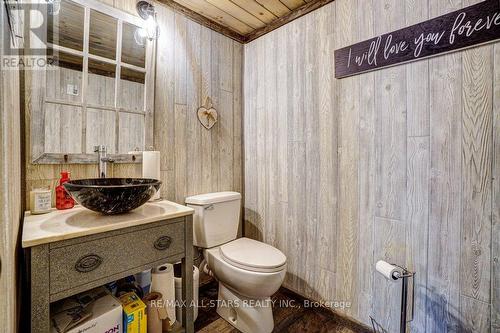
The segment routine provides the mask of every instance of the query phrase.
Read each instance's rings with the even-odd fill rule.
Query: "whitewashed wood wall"
[[[411,325],[411,332],[499,332],[500,325],[500,43],[339,80],[334,79],[333,50],[465,7],[478,1],[456,0],[338,0],[246,45],[244,52],[244,142],[245,234],[276,246],[288,256],[288,271],[284,286],[318,300],[351,302],[351,307],[341,311],[366,324],[370,324],[370,314],[391,333],[399,330],[400,285],[389,282],[374,272],[375,261],[381,259],[407,266],[416,271],[415,318]]]
[[[182,203],[187,195],[229,190],[242,191],[241,121],[242,99],[242,65],[243,45],[194,22],[164,6],[157,5],[160,34],[157,49],[155,116],[154,124],[155,128],[154,143],[156,149],[161,151],[161,161],[162,197]],[[219,121],[211,130],[206,130],[197,119],[197,110],[205,101],[207,97],[211,98],[218,113]]]
[[[10,41],[10,31],[4,2],[0,0],[0,125],[0,136],[1,140],[0,151],[0,277],[0,322],[2,332],[16,332],[19,318],[18,308],[20,303],[18,299],[19,291],[18,281],[20,277],[19,272],[20,264],[17,253],[18,237],[20,232],[21,210],[21,134],[19,130],[21,125],[19,92],[20,82],[19,71],[14,68],[8,66],[8,62],[4,62],[8,53],[7,49],[9,45],[5,43]],[[16,42],[22,42],[22,38],[18,38]]]

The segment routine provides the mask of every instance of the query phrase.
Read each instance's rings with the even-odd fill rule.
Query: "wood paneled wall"
[[[30,131],[31,111],[27,100],[25,111],[25,129],[26,155],[26,184],[25,188],[27,192],[23,194],[26,209],[29,210],[29,192],[35,188],[51,188],[53,191],[58,184],[61,170],[70,170],[72,179],[93,178],[98,176],[97,164],[93,165],[81,164],[60,164],[54,165],[32,164],[32,159],[30,155],[31,151],[31,147],[29,147],[30,139]],[[141,164],[117,164],[112,166],[108,171],[109,176],[120,177],[141,177]],[[102,2],[132,14],[137,15],[135,8],[136,0],[131,0],[121,1],[115,0],[102,0]],[[30,80],[29,71],[26,74],[26,80]],[[53,201],[56,199],[53,194]],[[55,206],[55,201],[52,205]]]
[[[19,290],[17,282],[19,281],[18,238],[20,230],[21,212],[21,139],[20,128],[21,124],[19,91],[20,83],[20,71],[10,66],[7,55],[11,53],[8,49],[11,36],[7,18],[5,1],[0,1],[0,121],[0,136],[1,140],[0,151],[0,269],[0,323],[4,332],[16,332],[18,327],[19,311]],[[23,42],[20,38],[16,42]]]
[[[157,5],[160,34],[157,47],[154,149],[161,150],[162,197],[183,204],[186,196],[203,193],[230,190],[241,191],[242,185],[241,137],[242,83],[242,62],[243,48],[241,44],[188,19],[166,7]],[[205,101],[207,97],[211,98],[214,106],[218,112],[218,121],[211,130],[206,130],[197,119],[197,110]]]
[[[288,270],[285,286],[314,299],[329,301],[349,301],[350,307],[339,310],[368,325],[370,314],[391,333],[399,330],[400,285],[387,281],[374,271],[375,262],[381,259],[407,266],[416,271],[415,318],[411,325],[411,332],[487,332],[500,330],[500,184],[500,50],[500,44],[484,46],[435,58],[339,80],[334,79],[333,53],[335,49],[465,7],[477,1],[463,0],[339,0],[245,45],[244,86],[244,124],[245,234],[276,246],[288,256]]]
[[[161,165],[162,197],[182,203],[187,195],[224,190],[241,191],[242,186],[241,137],[241,115],[242,103],[241,92],[242,58],[243,48],[241,44],[199,25],[165,6],[157,3],[158,19],[160,30],[160,36],[157,43],[155,101],[154,148],[161,151],[162,157]],[[35,165],[28,162],[32,159],[27,155],[27,167],[26,205],[29,210],[29,192],[32,188],[48,186],[53,189],[57,184],[61,170],[70,170],[74,179],[95,177],[97,173],[97,165]],[[209,131],[204,129],[197,119],[196,109],[204,103],[206,97],[210,97],[219,114],[219,122]],[[141,177],[141,164],[117,164],[112,166],[109,175],[116,177]],[[135,15],[135,0],[115,1],[104,2]],[[26,142],[30,142],[29,133],[29,108],[26,113]]]

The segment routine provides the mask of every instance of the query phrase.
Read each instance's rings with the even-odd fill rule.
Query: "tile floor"
[[[275,327],[274,332],[284,333],[289,332],[319,333],[328,332],[357,333],[367,333],[372,331],[367,328],[338,316],[326,309],[322,308],[316,308],[304,307],[303,298],[282,287],[273,297],[274,304],[273,311],[275,322]],[[215,307],[206,306],[200,308],[198,318],[195,323],[195,331],[201,333],[238,333],[238,331],[217,315]],[[200,300],[201,304],[206,304],[213,303],[217,298],[217,282],[213,281],[200,288]],[[280,302],[282,304],[292,304],[295,306],[279,306]]]

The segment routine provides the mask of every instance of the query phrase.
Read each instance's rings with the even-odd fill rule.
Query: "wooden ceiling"
[[[334,0],[156,0],[171,7],[175,10],[181,12],[196,21],[240,42],[245,43],[255,39],[281,26],[326,4]]]

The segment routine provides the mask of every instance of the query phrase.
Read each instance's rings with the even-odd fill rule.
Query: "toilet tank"
[[[236,239],[240,220],[241,194],[236,192],[217,192],[197,195],[186,198],[186,205],[196,210],[193,217],[193,244],[198,247],[205,248],[212,248]]]

